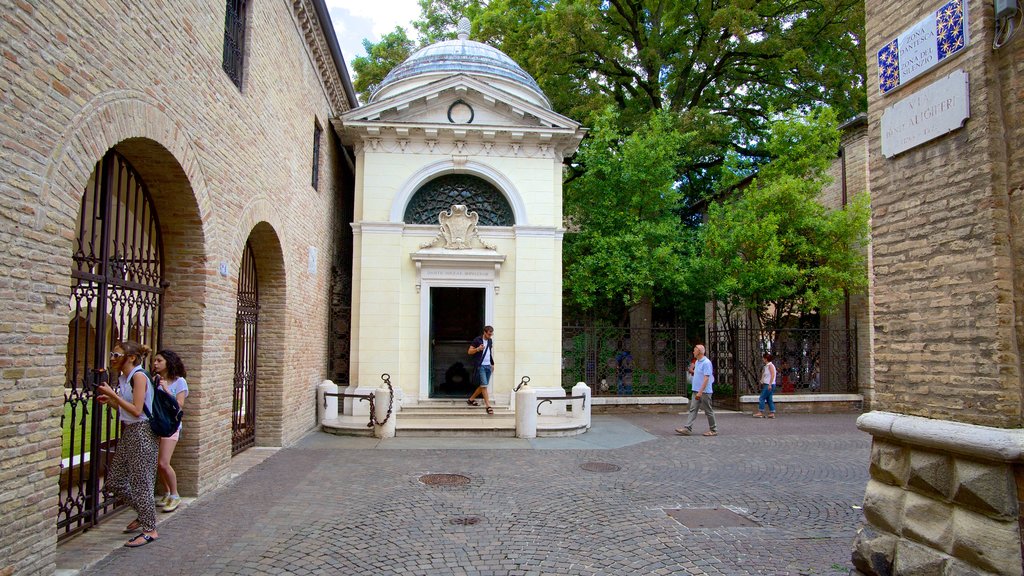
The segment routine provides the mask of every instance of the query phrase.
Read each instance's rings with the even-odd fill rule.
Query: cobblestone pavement
[[[855,430],[855,415],[783,415],[775,421],[728,413],[718,415],[719,437],[701,437],[707,423],[702,414],[691,438],[674,435],[682,415],[594,416],[594,429],[578,439],[503,440],[373,439],[340,437],[314,432],[294,446],[275,453],[224,488],[197,500],[159,525],[160,540],[137,550],[119,548],[81,574],[310,574],[603,575],[642,574],[741,575],[846,574],[868,473],[870,436]],[[419,480],[423,474],[452,474],[467,477],[466,485],[426,485]],[[716,507],[724,520],[697,525],[684,509]],[[667,513],[684,508],[682,524]]]

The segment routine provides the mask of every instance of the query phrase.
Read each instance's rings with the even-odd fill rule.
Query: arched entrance
[[[245,245],[239,270],[239,278],[237,294],[232,415],[232,456],[254,445],[256,437],[256,399],[258,366],[257,357],[257,343],[260,303],[256,260],[250,240]]]
[[[105,472],[115,449],[120,430],[115,411],[95,401],[94,385],[104,378],[108,352],[117,341],[131,339],[155,349],[159,346],[164,288],[163,249],[159,223],[150,192],[142,178],[129,161],[116,151],[110,149],[97,164],[84,190],[77,226],[71,273],[73,284],[69,308],[69,336],[65,385],[58,527],[59,538],[92,526],[118,506],[112,495],[103,489]]]

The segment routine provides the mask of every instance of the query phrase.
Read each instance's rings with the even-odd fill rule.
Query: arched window
[[[479,177],[462,174],[451,174],[438,177],[424,184],[413,196],[406,208],[403,221],[408,224],[422,224],[437,225],[440,212],[449,210],[453,204],[462,204],[479,214],[479,225],[488,226],[513,226],[515,222],[514,214],[508,201],[496,187]]]

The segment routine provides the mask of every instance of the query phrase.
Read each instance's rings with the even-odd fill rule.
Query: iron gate
[[[232,420],[232,455],[236,454],[255,445],[257,369],[257,333],[259,310],[259,304],[256,263],[251,244],[247,241],[243,254],[239,277],[236,314],[235,359]]]
[[[857,345],[856,327],[849,329],[781,329],[774,331],[764,331],[754,328],[741,327],[728,330],[709,330],[708,353],[716,364],[716,392],[721,381],[723,389],[738,399],[743,394],[757,394],[760,390],[759,380],[763,364],[762,353],[772,352],[778,373],[776,394],[806,393],[854,393],[858,392]]]
[[[66,361],[60,488],[57,527],[59,540],[95,525],[107,514],[122,505],[104,487],[104,477],[117,443],[119,428],[116,411],[96,402],[93,387],[104,376],[98,371],[108,366],[107,355],[113,344],[121,340],[134,340],[155,349],[159,346],[162,297],[164,289],[160,226],[148,189],[139,174],[124,157],[111,149],[98,164],[84,190],[71,271],[73,285],[70,302],[69,340]]]

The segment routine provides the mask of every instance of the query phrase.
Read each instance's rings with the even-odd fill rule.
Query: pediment
[[[561,131],[565,130],[576,131],[581,127],[578,123],[566,117],[524,100],[512,94],[469,76],[459,74],[420,87],[384,100],[349,111],[342,116],[344,126],[393,125],[397,124],[420,125],[433,125],[468,130],[494,128],[501,129],[519,128]]]

